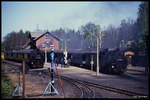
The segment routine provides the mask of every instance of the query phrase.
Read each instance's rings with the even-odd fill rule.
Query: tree
[[[96,37],[99,35],[100,31],[100,25],[96,25],[93,23],[90,22],[88,23],[84,26],[81,26],[81,31],[84,35],[84,39],[87,40],[89,40],[89,47],[91,48],[95,48],[96,46]]]
[[[132,41],[138,38],[139,37],[139,33],[138,35],[139,31],[138,33],[139,29],[137,25],[136,21],[132,20],[134,19],[128,18],[127,20],[123,19],[121,22],[120,26],[117,30],[119,31],[117,31],[118,35],[117,45],[119,48],[119,45],[122,45],[121,47],[126,48],[129,42],[130,45],[130,41]],[[122,44],[122,41],[125,41],[123,42],[124,46]]]
[[[117,41],[118,37],[117,30],[113,25],[109,25],[106,31],[107,35],[106,33],[105,41],[107,46],[104,47],[114,48],[112,47],[117,47]]]
[[[28,37],[26,33],[25,33],[21,30],[18,32],[12,32],[8,34],[8,35],[4,37],[4,41],[3,42],[4,48],[6,51],[17,50],[21,49],[22,47],[28,39]]]
[[[60,40],[59,44],[59,48],[62,49],[64,48],[64,44],[63,40],[65,39],[65,30],[62,28],[58,28],[60,29],[52,30],[51,33],[57,36],[57,38],[58,36]]]
[[[5,46],[3,41],[1,44],[1,50],[2,52],[5,51]]]
[[[149,10],[148,12],[149,8],[148,10],[149,7],[148,2],[142,2],[139,7],[138,16],[138,20],[137,18],[138,23],[140,23],[142,31],[143,36],[144,35],[148,35],[149,30],[149,26],[148,28],[149,25],[148,23],[149,17]]]
[[[149,10],[148,12],[149,8],[148,10],[149,7],[148,2],[142,2],[139,7],[138,15],[137,22],[140,27],[141,31],[140,29],[140,38],[137,40],[138,44],[138,48],[142,48],[144,50],[148,49],[148,45],[145,44],[148,43],[147,40],[148,42],[147,38],[149,35],[149,22],[148,24],[149,20],[148,22],[149,18]]]

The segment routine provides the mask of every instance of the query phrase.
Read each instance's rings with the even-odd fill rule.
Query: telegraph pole
[[[99,60],[100,62],[99,54],[100,56],[100,52],[99,48],[101,48],[102,42],[101,36],[102,38],[101,30],[100,33],[97,37],[97,70],[96,74],[98,77],[99,74],[100,65],[99,62],[100,64]]]
[[[97,70],[96,74],[98,77],[99,73],[99,36],[97,36]]]
[[[67,48],[66,47],[66,39],[65,42],[65,52]]]

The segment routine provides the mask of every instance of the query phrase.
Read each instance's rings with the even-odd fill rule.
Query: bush
[[[11,96],[13,89],[13,87],[3,80],[1,80],[2,89],[1,87],[1,89],[2,97],[6,97]]]

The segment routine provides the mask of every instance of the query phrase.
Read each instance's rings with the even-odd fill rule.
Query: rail
[[[62,79],[66,80],[74,85],[80,89],[81,93],[80,99],[81,98],[94,98],[95,96],[94,90],[82,82],[72,80],[65,78]]]
[[[77,82],[84,83],[86,85],[91,86],[97,88],[103,89],[109,91],[115,92],[121,94],[123,94],[129,96],[134,96],[132,97],[136,96],[134,97],[139,96],[145,96],[145,94],[138,93],[130,91],[124,90],[125,89],[120,89],[112,87],[110,87],[98,84],[93,83],[86,81],[75,79],[69,78],[64,76],[60,76],[64,79],[68,79],[68,80]]]

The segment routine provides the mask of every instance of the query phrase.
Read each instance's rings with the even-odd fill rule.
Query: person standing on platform
[[[65,49],[64,54],[64,64],[65,66],[63,67],[66,67],[68,61],[67,60],[67,51]]]

